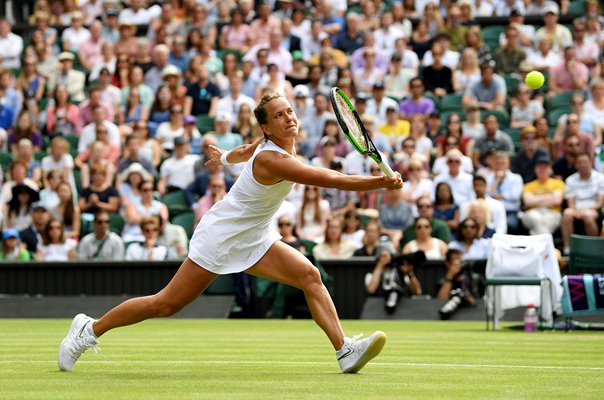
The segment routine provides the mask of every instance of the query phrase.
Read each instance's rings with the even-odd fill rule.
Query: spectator
[[[346,28],[336,36],[335,43],[335,47],[348,55],[350,55],[356,50],[362,46],[365,34],[361,29],[361,19],[359,15],[353,12],[347,14],[346,19]]]
[[[114,44],[114,49],[119,62],[120,56],[134,57],[136,55],[138,47],[138,41],[135,36],[137,29],[135,24],[128,20],[120,21],[118,26],[119,38]]]
[[[380,234],[388,236],[394,248],[400,248],[400,242],[402,238],[403,229],[413,220],[413,209],[410,204],[403,200],[403,193],[400,191],[388,191],[385,195],[385,200],[380,209],[379,215],[379,219],[381,227]]]
[[[574,113],[569,113],[567,116],[565,126],[563,132],[563,137],[570,136],[577,136],[580,141],[580,150],[588,153],[593,156],[595,151],[594,144],[595,139],[593,135],[582,131],[580,117]],[[560,139],[554,136],[553,145],[554,149],[558,154],[559,152],[561,142]],[[597,138],[600,139],[601,135]]]
[[[388,190],[380,189],[376,190],[361,192],[358,193],[359,201],[360,208],[364,209],[368,209],[375,210],[379,212],[384,201],[384,197]],[[371,176],[377,177],[382,176],[382,172],[380,167],[376,163],[372,163],[369,169]]]
[[[157,216],[160,220],[160,226],[159,235],[157,239],[157,243],[168,248],[168,259],[173,260],[183,259],[186,255],[188,251],[188,245],[189,239],[185,230],[183,227],[170,223],[167,219],[163,219],[159,216]]]
[[[120,38],[119,25],[118,18],[120,11],[114,8],[108,8],[104,14],[102,20],[103,24],[103,28],[102,35],[105,40],[113,44],[117,42]]]
[[[110,87],[111,92],[115,90],[115,86],[111,85],[111,76],[115,73],[117,60],[115,56],[113,44],[110,42],[104,41],[100,47],[100,53],[99,58],[96,63],[91,66],[91,71],[88,77],[88,82],[90,83],[99,80],[99,85],[104,88]],[[103,96],[106,101],[113,104],[113,100],[109,101],[108,97]],[[100,80],[103,75],[107,79]],[[118,93],[118,97],[121,97],[121,93]],[[112,92],[110,96],[114,96]]]
[[[542,8],[543,14],[544,26],[537,30],[536,34],[537,40],[541,39],[543,37],[547,37],[552,38],[553,52],[562,53],[564,49],[573,45],[572,35],[569,29],[562,25],[558,24],[559,7],[554,2],[550,2]]]
[[[50,104],[46,112],[46,119],[45,132],[49,137],[62,136],[70,136],[75,135],[75,128],[78,118],[79,108],[70,102],[68,91],[66,86],[62,84],[58,84],[55,89],[53,98],[54,102]]]
[[[412,226],[415,234],[415,238],[408,241],[404,246],[402,252],[404,254],[414,253],[418,251],[423,251],[427,259],[431,260],[443,258],[447,250],[447,244],[442,240],[432,236],[432,227],[430,219],[426,217],[420,216],[415,221]]]
[[[118,121],[122,129],[126,126],[133,126],[138,121],[142,121],[146,122],[149,118],[149,108],[141,102],[140,92],[138,87],[133,87],[129,92],[128,98],[126,104],[122,106],[118,115]]]
[[[343,259],[352,257],[356,247],[352,242],[342,237],[342,224],[341,219],[329,217],[326,222],[326,228],[324,234],[324,238],[323,242],[318,244],[314,247],[312,252],[315,260],[330,259]]]
[[[31,256],[27,249],[20,239],[19,231],[15,229],[10,228],[4,230],[2,234],[2,245],[0,253],[0,261],[6,262],[9,261],[30,261]]]
[[[413,207],[413,214],[417,216],[417,208],[415,207],[416,201],[425,196],[431,197],[434,190],[434,185],[432,181],[427,178],[428,175],[423,162],[416,158],[410,158],[407,170],[408,173],[403,185],[403,199]],[[403,142],[403,145],[411,145],[411,140]]]
[[[355,248],[359,248],[363,246],[363,237],[365,236],[365,232],[361,225],[361,219],[356,209],[347,210],[344,214],[342,233],[342,239],[347,240],[355,246]]]
[[[139,183],[138,190],[140,194],[140,201],[130,201],[124,208],[125,225],[122,231],[122,237],[125,242],[138,241],[146,240],[141,231],[141,221],[146,217],[158,215],[163,219],[168,219],[168,210],[165,204],[160,201],[153,198],[153,182],[150,180],[143,180]]]
[[[23,183],[12,186],[12,197],[5,207],[3,213],[5,217],[3,223],[4,228],[13,228],[20,231],[26,229],[32,222],[31,211],[33,203],[39,201],[39,196],[38,192],[27,185]]]
[[[107,168],[101,164],[95,164],[91,166],[91,182],[89,187],[83,189],[78,204],[82,213],[93,214],[101,209],[111,213],[117,212],[119,208],[119,195],[116,189],[108,184],[106,180]]]
[[[588,87],[587,85],[589,77],[589,70],[587,66],[577,59],[576,55],[576,51],[574,47],[565,47],[563,53],[563,61],[558,64],[551,66],[549,72],[549,88],[548,95],[552,96],[558,93],[567,91],[576,90],[586,91]]]
[[[168,46],[161,44],[153,47],[153,59],[151,68],[146,71],[144,76],[145,84],[149,86],[154,94],[162,83],[164,77],[164,70],[167,73],[176,73],[178,77],[180,74],[180,69],[169,63],[169,56],[170,50]]]
[[[101,22],[96,20],[90,24],[90,37],[81,43],[78,50],[78,55],[81,65],[88,70],[90,70],[96,65],[100,63],[103,58],[101,52],[102,45],[104,44],[104,40],[102,36],[102,32],[103,26]]]
[[[459,150],[460,143],[458,137],[451,135],[444,136],[442,155],[435,159],[432,168],[432,173],[435,178],[438,175],[449,173],[449,168],[447,164],[447,153],[452,150],[455,149]],[[472,174],[474,170],[471,158],[463,154],[460,155],[461,162],[461,171],[467,173]],[[460,119],[459,115],[455,115],[455,118]],[[450,114],[450,120],[452,117],[455,114]]]
[[[230,22],[221,28],[220,43],[220,48],[227,49],[238,51],[245,53],[251,45],[251,29],[249,25],[245,23],[243,12],[240,8],[237,7],[230,10]]]
[[[429,27],[429,22],[427,18],[421,18],[418,22],[409,40],[409,45],[417,55],[419,58],[423,59],[425,53],[432,49],[431,48],[433,43],[433,36],[430,32]]]
[[[40,198],[40,202],[48,209],[52,209],[56,207],[60,201],[57,192],[58,185],[63,182],[63,179],[61,171],[57,169],[53,169],[48,171],[44,177],[44,188],[39,192]]]
[[[218,101],[216,108],[217,113],[221,111],[232,113],[233,117],[237,116],[242,105],[246,105],[252,110],[255,106],[254,99],[243,94],[241,91],[243,84],[243,74],[239,71],[236,72],[228,77],[229,95],[225,96]],[[236,122],[234,117],[230,122],[234,124]]]
[[[106,160],[114,166],[115,166],[120,156],[120,150],[119,146],[120,142],[118,132],[116,132],[117,128],[113,123],[106,121],[102,118],[103,110],[99,107],[95,107],[95,114],[98,118],[98,122],[94,122],[88,125],[84,130],[83,134],[78,143],[78,149],[82,148],[81,153],[75,158],[80,158],[80,163],[89,160],[90,153],[88,151],[89,147],[96,142],[101,142],[105,145],[103,157]]]
[[[102,118],[110,122],[114,120],[115,110],[111,104],[105,102],[102,97],[101,87],[97,86],[91,86],[89,89],[89,96],[87,100],[83,101],[80,105],[77,119],[75,125],[75,130],[77,134],[81,134],[83,128],[93,122],[98,121],[100,115],[94,116],[94,109],[100,106],[103,110]],[[82,151],[79,147],[78,151]]]
[[[50,218],[50,215],[44,205],[41,202],[33,203],[31,207],[31,214],[32,224],[27,228],[19,232],[21,239],[26,246],[28,251],[32,254],[36,254],[38,245],[42,240],[42,234]]]
[[[84,101],[86,97],[84,91],[85,84],[86,80],[83,72],[73,69],[73,61],[75,57],[73,53],[65,51],[59,54],[58,58],[60,65],[56,75],[48,77],[48,90],[52,92],[58,84],[62,84],[66,86],[71,100],[77,103],[80,103]]]
[[[536,171],[535,173],[536,160],[546,157],[549,159],[549,154],[547,150],[539,146],[536,134],[536,128],[532,125],[527,125],[521,130],[520,139],[522,147],[521,151],[517,153],[513,156],[511,170],[515,173],[521,175],[524,183],[528,183],[536,179]]]
[[[197,74],[198,81],[187,88],[187,91],[184,106],[184,111],[185,115],[192,115],[196,116],[203,115],[215,116],[217,104],[220,96],[220,90],[216,85],[209,81],[209,75],[207,69],[204,67],[200,67]]]
[[[27,167],[27,177],[32,179],[37,184],[41,183],[42,173],[40,167],[40,163],[34,158],[34,154],[32,145],[29,139],[24,138],[19,141],[17,145],[17,149],[14,158],[14,162],[23,162]]]
[[[571,103],[572,112],[578,116],[579,120],[578,126],[573,126],[574,130],[579,129],[580,132],[587,134],[592,137],[594,146],[599,146],[602,142],[602,128],[600,124],[596,122],[597,111],[595,109],[588,112],[584,109],[585,100],[582,93],[576,92],[572,94]],[[561,116],[558,120],[553,140],[555,142],[561,142],[568,127],[568,117],[572,114],[570,113]],[[596,83],[594,79],[592,82],[592,93]]]
[[[435,108],[434,102],[430,99],[423,96],[424,90],[423,80],[417,77],[411,80],[409,85],[412,97],[409,99],[401,101],[399,108],[400,119],[408,119],[412,116],[418,114],[425,117],[432,112]]]
[[[154,16],[152,13],[152,9],[145,8],[144,0],[130,0],[130,8],[125,8],[120,12],[119,19],[120,22],[125,21],[129,21],[133,24],[140,25],[147,25],[151,23]]]
[[[300,239],[297,238],[293,233],[293,224],[288,215],[283,215],[278,218],[277,223],[279,233],[281,236],[281,241],[287,244],[303,253],[307,253],[307,249]]]
[[[267,67],[267,73],[266,78],[256,89],[255,99],[259,100],[263,93],[268,90],[272,90],[277,92],[283,96],[289,101],[293,102],[293,90],[290,82],[283,79],[283,76],[278,67],[277,64],[269,63]]]
[[[130,91],[134,88],[138,88],[139,91],[140,101],[143,105],[149,109],[153,103],[154,97],[154,93],[149,86],[144,83],[144,73],[142,67],[135,65],[131,67],[130,72],[128,78],[128,84],[126,87],[122,86],[122,98],[121,105],[127,105],[130,98]]]
[[[520,63],[526,59],[526,52],[518,47],[520,33],[518,28],[511,24],[506,27],[505,32],[506,44],[495,51],[494,57],[496,64],[495,72],[501,75],[510,75],[519,71]]]
[[[485,136],[477,139],[475,142],[472,156],[475,169],[479,169],[481,165],[486,165],[485,159],[488,153],[496,151],[502,151],[511,154],[514,148],[513,143],[509,135],[499,129],[499,124],[495,115],[488,114],[483,118],[483,122],[485,129]]]
[[[30,111],[37,106],[37,104],[43,97],[46,85],[46,78],[36,70],[36,59],[32,56],[26,56],[24,62],[24,67],[17,79],[17,88],[21,91],[25,103],[27,104]]]
[[[109,229],[110,223],[109,214],[104,211],[100,211],[95,214],[94,223],[94,232],[90,233],[83,237],[79,244],[78,249],[79,259],[88,260],[109,260],[120,261],[124,259],[124,243],[121,237]]]
[[[265,43],[269,41],[270,33],[274,29],[280,29],[280,20],[271,14],[271,7],[269,3],[260,3],[257,9],[257,18],[250,25],[250,30],[252,33],[252,43],[255,44]]]
[[[44,177],[52,170],[57,170],[60,172],[62,180],[69,183],[75,188],[75,183],[73,175],[74,162],[73,158],[69,152],[69,142],[62,137],[59,136],[52,139],[50,145],[50,154],[42,159],[41,164],[41,171]],[[45,188],[49,182],[43,179]]]
[[[31,116],[32,115],[25,109],[20,112],[15,127],[8,131],[8,143],[13,154],[17,157],[19,144],[21,140],[26,139],[32,147],[32,152],[39,152],[42,146],[42,138],[40,133],[36,128]]]
[[[554,178],[565,181],[570,176],[577,172],[575,165],[576,156],[580,153],[580,138],[574,134],[563,138],[563,148],[560,157],[554,161],[553,168]]]
[[[153,176],[138,162],[134,162],[127,167],[118,177],[116,185],[119,189],[121,205],[124,211],[130,203],[137,204],[141,202],[141,193],[139,189],[141,183],[151,181]]]
[[[12,26],[8,19],[2,17],[0,20],[0,59],[1,61],[0,66],[5,69],[17,69],[21,67],[21,56],[23,49],[23,39],[19,36],[11,32]]]
[[[212,206],[223,198],[227,193],[227,189],[225,181],[220,175],[217,174],[210,177],[209,188],[209,192],[201,197],[200,198],[194,207],[195,213],[195,218],[193,223],[193,227],[197,226],[203,216]]]
[[[563,210],[562,219],[562,224],[563,254],[568,256],[569,252],[570,238],[574,230],[575,221],[582,221],[586,235],[591,236],[598,236],[597,225],[600,211],[604,203],[604,178],[602,174],[592,169],[592,158],[588,153],[581,152],[576,155],[574,164],[577,172],[568,177],[565,181],[566,191],[564,197],[567,202],[567,208]]]
[[[503,78],[499,75],[494,73],[494,67],[490,64],[483,64],[481,67],[481,79],[469,86],[468,90],[464,94],[462,100],[462,104],[465,108],[471,104],[476,103],[481,109],[490,110],[504,110],[505,101],[507,94],[506,84]]]
[[[63,31],[61,38],[63,50],[67,52],[75,53],[77,54],[81,45],[91,38],[91,32],[84,27],[84,15],[80,11],[76,11],[71,14],[71,25]]]
[[[315,150],[316,157],[324,157],[325,155],[323,149],[330,142],[334,147],[335,152],[334,154],[336,161],[345,162],[342,158],[347,156],[350,150],[350,143],[347,141],[342,139],[340,132],[340,127],[335,116],[333,114],[330,119],[326,119],[321,138]],[[332,157],[328,160],[324,159],[322,163],[326,168],[330,168],[330,162]]]
[[[430,200],[430,196],[423,196],[418,198],[416,202],[418,217],[422,217],[429,220],[431,224],[430,232],[432,236],[441,240],[447,244],[450,240],[450,231],[446,222],[438,219],[434,218],[434,210],[432,201]],[[417,218],[413,223],[407,226],[403,231],[403,238],[401,243],[402,247],[412,240],[416,238],[415,225]]]
[[[353,77],[354,84],[358,95],[358,93],[362,93],[368,96],[371,94],[372,88],[375,84],[382,84],[383,78],[383,71],[377,67],[375,62],[376,54],[375,50],[370,47],[365,47],[363,51],[364,65],[362,68],[355,70]],[[324,86],[327,88],[330,84],[330,82],[325,82]]]
[[[463,50],[460,57],[460,63],[458,68],[454,69],[453,76],[453,80],[455,91],[460,92],[465,92],[471,85],[480,80],[481,76],[476,52],[473,48],[469,47]]]
[[[64,181],[57,185],[57,194],[59,198],[59,203],[53,208],[49,209],[52,217],[61,221],[64,226],[64,233],[66,237],[78,240],[80,233],[80,217],[81,213],[79,207],[75,202],[72,186],[68,183]]]
[[[457,112],[453,112],[448,115],[444,130],[439,135],[436,139],[437,144],[439,145],[436,150],[437,155],[440,156],[446,154],[445,144],[447,139],[451,138],[456,139],[458,143],[457,148],[465,155],[471,155],[472,140],[464,134],[462,126],[462,118]]]
[[[451,188],[453,197],[457,206],[461,206],[472,198],[472,175],[466,172],[461,169],[462,156],[463,154],[457,149],[450,149],[446,155],[447,159],[448,173],[440,174],[434,179],[434,184],[438,186],[439,183],[444,182]]]
[[[43,261],[66,261],[78,259],[76,250],[77,242],[70,238],[66,238],[65,235],[63,223],[57,219],[50,219],[44,229],[42,236],[42,243],[38,247],[36,255],[36,260]]]
[[[459,223],[459,207],[455,202],[455,198],[453,195],[451,186],[445,182],[441,182],[436,185],[434,208],[434,217],[446,222],[452,234],[457,230]]]
[[[320,141],[318,145],[316,153],[321,155],[318,155],[311,160],[311,165],[330,169],[332,164],[335,162],[341,165],[345,165],[345,160],[336,154],[336,149],[338,144],[334,138],[330,136],[323,136]],[[328,125],[326,122],[326,128]],[[331,125],[331,122],[328,123]]]
[[[534,168],[536,179],[524,185],[522,201],[524,207],[524,211],[519,213],[520,219],[531,235],[547,233],[553,234],[560,227],[561,219],[561,207],[564,197],[564,183],[559,180],[550,177],[552,171],[551,166],[551,161],[548,155],[542,155],[536,159]]]
[[[414,69],[403,66],[403,56],[398,52],[393,54],[390,61],[391,61],[388,71],[384,77],[385,96],[393,97],[400,100],[409,94],[409,84],[412,78],[417,75]]]
[[[545,36],[540,38],[536,50],[531,50],[528,54],[526,60],[530,69],[533,70],[538,70],[544,72],[549,72],[550,67],[559,64],[561,60],[560,54],[552,50],[552,42],[550,38]]]
[[[374,219],[370,219],[365,225],[365,234],[362,240],[362,247],[361,247],[354,251],[353,256],[358,257],[374,257],[379,256],[385,247],[381,242],[380,237],[380,225],[378,221]]]
[[[477,199],[470,202],[467,206],[467,211],[468,217],[474,220],[477,225],[477,237],[486,239],[491,238],[495,234],[495,230],[489,227],[491,223],[491,213],[489,207],[489,205],[485,199]]]
[[[319,188],[308,185],[304,187],[304,194],[296,225],[296,235],[301,239],[314,241],[318,243],[324,240],[324,235],[327,225],[327,220],[331,211],[327,200],[322,199],[320,193]]]
[[[465,48],[472,48],[476,53],[478,60],[479,65],[490,64],[493,62],[490,47],[486,44],[485,44],[482,38],[481,29],[479,26],[472,26],[467,29],[465,37]]]
[[[502,201],[506,209],[508,230],[516,233],[519,223],[517,214],[520,209],[520,204],[523,186],[522,176],[514,173],[509,170],[509,155],[505,152],[500,151],[494,154],[494,169],[495,173],[491,176],[487,178],[487,186],[489,195],[498,200]]]
[[[13,187],[19,184],[24,184],[36,191],[38,191],[38,184],[34,181],[27,177],[27,165],[20,161],[13,161],[10,168],[10,179],[7,179],[2,185],[0,192],[0,207],[6,205],[12,198],[12,191]]]
[[[126,149],[123,156],[118,164],[118,171],[123,171],[131,162],[137,162],[144,166],[147,171],[154,174],[161,161],[162,151],[160,144],[155,138],[150,137],[148,124],[144,121],[139,121],[134,124],[134,133],[126,137]]]
[[[511,119],[510,128],[522,128],[526,126],[531,125],[539,118],[543,116],[544,112],[543,107],[538,100],[530,100],[533,92],[526,84],[520,84],[518,88],[516,101],[514,106],[512,106]]]
[[[358,197],[357,192],[341,190],[333,188],[323,188],[321,191],[322,197],[329,202],[331,211],[335,213],[342,214],[348,212],[349,210],[356,209],[356,204],[358,201]],[[342,173],[344,169],[341,161],[333,160],[329,168],[333,170]]]
[[[159,245],[157,242],[160,224],[158,218],[153,216],[149,216],[141,219],[140,224],[140,228],[144,237],[144,242],[142,243],[136,242],[129,245],[126,251],[125,258],[127,260],[152,261],[160,261],[168,259],[168,248],[164,245]]]
[[[456,68],[459,63],[460,53],[456,51],[450,49],[451,45],[451,37],[446,33],[441,32],[434,38],[434,42],[432,46],[435,44],[439,44],[443,50],[442,60],[442,64],[448,67],[452,70]],[[424,67],[432,65],[434,61],[434,58],[430,49],[424,55],[422,63]]]
[[[173,155],[162,163],[160,171],[160,179],[157,186],[157,190],[162,196],[169,192],[186,189],[195,179],[194,170],[194,165],[200,156],[189,154],[189,144],[181,137],[177,137],[174,141],[174,151]]]
[[[398,103],[394,100],[390,98],[385,96],[385,89],[384,84],[380,81],[378,81],[372,85],[372,97],[367,102],[367,108],[365,112],[374,116],[375,116],[378,125],[381,125],[387,122],[387,109],[391,108],[395,109],[398,108]]]
[[[467,218],[459,224],[459,228],[456,234],[457,239],[449,243],[448,247],[462,252],[462,258],[467,259],[488,259],[490,251],[489,250],[489,240],[479,236],[478,231],[479,226],[477,222],[471,218]]]
[[[591,83],[591,99],[587,100],[584,105],[584,112],[592,117],[595,123],[601,127],[604,127],[604,79],[600,78],[594,78]]]
[[[14,88],[14,76],[11,70],[0,71],[0,128],[7,130],[16,122],[17,117],[20,113],[22,108],[22,103],[23,103],[21,94]]]
[[[106,141],[95,141],[90,147],[90,148],[79,154],[74,162],[80,169],[80,183],[82,188],[86,188],[90,186],[90,177],[91,179],[90,168],[93,165],[101,165],[107,170],[106,179],[106,183],[111,186],[113,183],[113,179],[115,176],[115,167],[113,155],[116,154],[114,146]],[[103,138],[103,134],[102,131],[105,127],[99,127],[99,137]]]

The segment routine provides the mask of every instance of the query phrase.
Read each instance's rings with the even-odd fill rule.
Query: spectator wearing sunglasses
[[[86,235],[81,241],[78,247],[78,254],[80,259],[89,260],[124,260],[124,243],[120,236],[110,230],[110,225],[109,214],[104,211],[100,211],[95,214],[94,223],[94,232]]]
[[[456,236],[457,239],[449,243],[448,248],[461,251],[463,255],[462,258],[469,259],[487,259],[489,254],[489,240],[478,236],[478,224],[473,218],[465,218],[459,226]]]
[[[168,259],[168,249],[166,246],[158,244],[157,241],[160,225],[158,217],[153,216],[141,218],[140,227],[145,240],[142,243],[136,242],[128,246],[125,257],[126,260],[157,261]]]
[[[450,242],[451,238],[449,228],[446,222],[438,219],[434,218],[434,210],[432,201],[429,196],[421,196],[416,202],[417,210],[419,215],[418,220],[421,216],[431,222],[431,236],[439,239],[446,243]],[[416,239],[416,226],[417,218],[413,223],[406,227],[403,232],[403,238],[401,242],[401,246],[405,246],[409,242]]]

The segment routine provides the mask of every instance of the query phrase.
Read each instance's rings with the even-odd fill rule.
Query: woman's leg
[[[202,292],[216,279],[218,275],[208,271],[194,263],[191,259],[186,258],[175,275],[165,288],[154,295],[130,299],[113,308],[93,324],[93,331],[97,337],[114,328],[134,324],[150,318],[171,316],[199,297]]]
[[[329,338],[335,350],[339,350],[344,345],[344,334],[333,302],[327,290],[321,280],[319,270],[298,251],[283,242],[277,241],[271,247],[265,255],[253,266],[245,271],[255,276],[275,280],[303,290],[313,318]]]

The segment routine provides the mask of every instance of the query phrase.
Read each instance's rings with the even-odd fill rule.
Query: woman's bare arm
[[[227,162],[234,164],[245,162],[251,158],[258,145],[262,142],[263,138],[258,138],[254,143],[250,144],[244,144],[237,147],[230,151],[227,157]],[[205,165],[221,165],[220,159],[222,155],[225,151],[213,145],[209,145],[210,153],[211,158],[205,162]]]

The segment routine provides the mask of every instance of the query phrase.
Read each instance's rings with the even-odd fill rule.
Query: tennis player
[[[171,316],[193,301],[220,275],[244,271],[255,276],[270,279],[290,285],[303,291],[314,320],[327,335],[333,346],[342,372],[357,372],[370,360],[379,354],[386,340],[386,335],[379,330],[364,339],[345,337],[334,304],[320,277],[319,270],[302,254],[279,240],[281,236],[271,226],[272,218],[294,183],[356,191],[366,191],[384,188],[392,190],[402,189],[402,180],[399,174],[392,178],[381,176],[348,176],[332,170],[304,165],[294,155],[294,145],[299,129],[299,121],[289,102],[279,94],[269,91],[264,94],[254,112],[265,137],[252,144],[241,146],[230,152],[213,151],[213,158],[209,163],[235,163],[247,161],[243,171],[227,195],[207,212],[197,226],[190,243],[190,252],[169,284],[157,294],[128,300],[115,307],[97,321],[81,313],[75,317],[65,338],[59,348],[58,365],[61,370],[70,371],[82,353],[89,348],[95,350],[100,336],[112,329],[137,323],[150,318]]]

